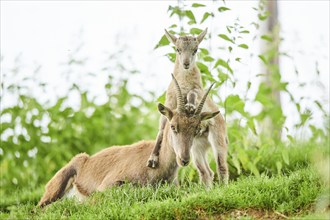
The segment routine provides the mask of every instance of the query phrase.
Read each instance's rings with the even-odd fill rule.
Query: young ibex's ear
[[[176,37],[170,33],[165,29],[165,34],[168,40],[175,45],[177,40],[177,37]]]
[[[202,121],[213,118],[214,117],[218,114],[219,114],[220,111],[215,111],[217,112],[205,112],[201,113],[200,117],[201,115],[201,121]]]
[[[168,108],[163,105],[164,104],[159,103],[158,106],[158,108],[159,112],[168,118],[168,120],[171,120],[173,116],[173,112]]]
[[[207,28],[197,36],[197,39],[198,43],[201,43],[205,36],[207,32],[208,28]]]

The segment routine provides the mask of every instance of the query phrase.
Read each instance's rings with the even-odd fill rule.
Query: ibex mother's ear
[[[201,113],[200,117],[201,115],[201,121],[213,118],[214,117],[221,112],[219,111],[215,111],[217,112],[205,112]]]
[[[205,29],[205,30],[200,33],[197,37],[197,39],[198,43],[202,43],[201,42],[204,38],[207,32],[208,28]]]
[[[169,41],[175,45],[177,40],[177,36],[176,38],[174,35],[170,33],[165,29],[165,35]]]
[[[159,112],[168,118],[168,120],[171,120],[173,116],[173,112],[168,108],[163,105],[164,104],[159,103],[158,106],[158,108]]]

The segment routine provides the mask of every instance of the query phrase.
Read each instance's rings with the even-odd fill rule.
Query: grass
[[[176,187],[172,185],[162,185],[155,187],[135,187],[128,184],[123,186],[110,189],[103,193],[95,193],[83,203],[78,203],[73,200],[63,200],[56,202],[44,209],[40,209],[35,207],[42,193],[42,189],[34,191],[24,190],[18,192],[0,203],[1,213],[0,218],[15,219],[29,219],[33,218],[42,219],[126,219],[207,219],[211,218],[220,219],[230,219],[235,218],[256,219],[272,218],[270,219],[299,218],[313,219],[313,217],[327,219],[327,214],[314,214],[314,208],[320,195],[326,189],[315,170],[311,168],[304,168],[286,175],[279,175],[271,177],[264,176],[258,177],[242,177],[226,186],[215,185],[212,189],[208,190],[197,184],[193,183],[184,186]]]

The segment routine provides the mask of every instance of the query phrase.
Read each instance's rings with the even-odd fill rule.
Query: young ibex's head
[[[176,37],[170,33],[165,29],[165,34],[169,41],[175,45],[177,53],[176,56],[177,56],[179,61],[182,68],[186,70],[190,69],[193,65],[195,61],[196,55],[198,48],[199,45],[202,41],[207,32],[207,28],[196,37],[188,36],[184,36]]]
[[[208,94],[213,85],[213,83],[210,87],[200,102],[193,115],[185,111],[184,105],[185,107],[184,99],[181,92],[180,88],[176,80],[172,74],[172,76],[174,81],[176,85],[177,101],[178,105],[176,110],[172,110],[168,108],[161,104],[158,105],[158,108],[161,114],[163,114],[168,119],[170,130],[169,129],[171,139],[170,141],[176,155],[177,163],[181,166],[185,166],[189,164],[190,158],[190,152],[193,142],[194,138],[200,131],[200,125],[202,121],[212,118],[217,115],[220,111],[212,112],[202,112],[202,109]]]

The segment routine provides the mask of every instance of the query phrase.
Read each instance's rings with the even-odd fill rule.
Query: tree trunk
[[[267,64],[262,67],[263,72],[266,73],[265,82],[270,89],[271,87],[271,93],[269,97],[276,106],[281,106],[281,99],[280,92],[277,87],[278,79],[275,79],[280,75],[279,60],[279,50],[280,40],[279,33],[278,10],[278,2],[275,0],[271,0],[269,1],[265,1],[265,5],[266,9],[269,13],[269,16],[264,23],[263,31],[262,35],[266,35],[271,37],[271,42],[266,41],[262,40],[261,48],[263,52],[267,58]],[[265,128],[269,131],[269,134],[276,138],[281,138],[281,132],[282,128],[276,125],[276,121],[273,118],[267,117],[264,124]]]

